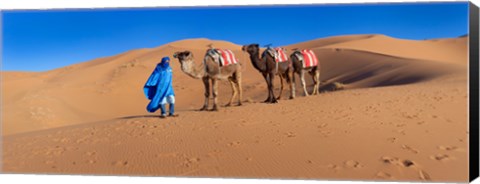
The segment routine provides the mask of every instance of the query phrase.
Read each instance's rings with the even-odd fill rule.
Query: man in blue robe
[[[174,91],[172,85],[172,70],[169,64],[169,57],[163,57],[160,63],[156,67],[152,73],[144,86],[144,92],[147,98],[151,100],[147,107],[147,112],[154,112],[160,108],[161,110],[161,118],[165,118],[167,116],[166,111],[166,104],[169,104],[169,116],[174,117],[179,116],[174,113],[174,108],[175,98]]]

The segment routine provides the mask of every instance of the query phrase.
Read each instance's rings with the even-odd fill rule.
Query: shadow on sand
[[[127,119],[142,118],[160,118],[160,115],[136,115],[132,116],[128,116],[116,118],[117,119]]]

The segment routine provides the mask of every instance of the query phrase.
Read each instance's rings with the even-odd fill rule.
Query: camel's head
[[[250,45],[245,45],[242,47],[242,51],[246,52],[250,54],[255,54],[259,53],[259,44],[248,44]]]
[[[189,51],[184,51],[182,52],[175,52],[173,56],[173,57],[178,59],[180,63],[181,67],[183,71],[187,71],[193,67],[194,63],[193,53]]]
[[[186,62],[193,62],[193,53],[192,53],[189,51],[184,51],[182,52],[175,52],[173,56],[173,57],[178,59],[180,63],[181,64],[182,64]]]

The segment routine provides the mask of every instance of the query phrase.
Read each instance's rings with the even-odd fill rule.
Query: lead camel
[[[218,62],[208,54],[206,54],[203,64],[197,65],[195,63],[193,54],[189,51],[185,51],[181,52],[175,52],[174,57],[178,59],[181,65],[181,70],[188,75],[193,78],[198,79],[202,79],[205,89],[205,102],[203,106],[200,110],[208,110],[210,93],[210,80],[212,84],[213,99],[214,97],[213,112],[218,110],[217,100],[218,92],[218,84],[219,80],[227,80],[230,82],[232,90],[232,94],[231,98],[229,102],[226,106],[231,106],[236,96],[238,95],[238,106],[242,105],[242,96],[241,73],[241,66],[239,62],[234,64],[223,66],[219,66]],[[207,53],[209,52],[207,49]]]

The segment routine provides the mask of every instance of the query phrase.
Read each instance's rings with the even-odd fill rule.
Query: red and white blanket
[[[284,62],[288,60],[288,57],[284,49],[279,47],[277,47],[276,49],[275,47],[276,54],[277,52],[276,62]]]
[[[318,64],[318,60],[315,54],[312,50],[304,49],[305,50],[301,50],[301,52],[304,58],[303,66],[304,68],[309,67],[317,66]]]
[[[220,61],[220,65],[223,66],[229,65],[232,64],[236,64],[237,62],[237,61],[234,54],[231,50],[225,49],[216,49],[217,52],[220,53],[221,56]]]

